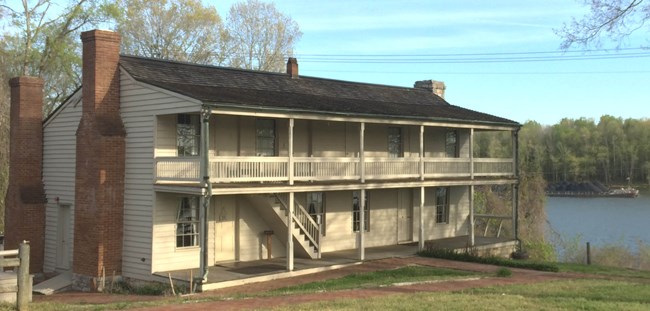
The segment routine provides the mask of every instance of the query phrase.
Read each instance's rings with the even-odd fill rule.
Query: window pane
[[[397,127],[388,127],[388,152],[389,158],[397,158],[403,156],[402,149],[402,141],[401,128]]]
[[[323,194],[324,193],[320,192],[307,193],[307,200],[308,212],[314,221],[319,225],[320,229],[322,235],[325,236],[325,215],[324,205]]]
[[[199,220],[198,215],[199,201],[199,197],[184,197],[180,199],[177,217],[176,232],[176,247],[189,247],[198,245],[198,226]]]
[[[436,223],[448,223],[449,215],[449,205],[448,196],[449,194],[448,187],[440,187],[436,189]]]
[[[177,117],[177,144],[178,156],[195,156],[199,154],[200,140],[200,119],[198,115],[180,114]]]
[[[358,232],[360,228],[360,214],[359,212],[360,208],[359,199],[360,195],[360,191],[353,191],[353,231]],[[370,217],[368,199],[368,191],[366,194],[364,202],[365,206],[364,211],[364,227],[366,232],[370,231]]]
[[[256,119],[256,152],[257,156],[276,156],[275,147],[276,138],[275,131],[275,120],[267,119]]]
[[[458,149],[457,132],[455,131],[449,131],[446,133],[445,146],[446,155],[447,157],[451,157],[453,158],[458,157]]]

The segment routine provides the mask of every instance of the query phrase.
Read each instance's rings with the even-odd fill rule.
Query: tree
[[[574,17],[570,23],[564,23],[562,28],[554,30],[563,40],[561,44],[561,49],[568,49],[575,44],[584,47],[594,46],[599,48],[602,44],[602,38],[606,37],[617,43],[617,48],[634,32],[643,28],[650,31],[650,23],[645,23],[650,17],[650,2],[642,0],[584,0],[584,3],[590,7],[590,12],[579,20]]]
[[[298,24],[288,16],[278,11],[274,4],[261,2],[257,0],[249,0],[245,2],[237,3],[231,7],[227,20],[227,31],[230,39],[231,53],[229,61],[230,66],[257,70],[282,72],[285,68],[285,57],[292,55],[295,44],[302,34],[299,29]]]
[[[80,0],[72,2],[61,10],[55,17],[50,10],[56,5],[50,0],[39,0],[34,3],[24,0],[18,5],[13,7],[5,4],[0,4],[0,16],[7,31],[1,34],[0,47],[0,124],[0,219],[3,225],[4,207],[4,199],[8,181],[9,123],[9,91],[7,80],[11,77],[23,75],[39,76],[45,79],[44,92],[44,114],[46,115],[56,107],[77,88],[80,82],[80,64],[78,36],[80,31],[87,27],[99,24],[111,16],[111,6],[97,0]]]
[[[220,65],[224,63],[226,53],[224,49],[227,37],[220,17],[213,6],[203,6],[200,0],[120,0],[119,5],[122,9],[121,15],[116,22],[116,29],[122,36],[122,51],[127,54],[196,63]]]

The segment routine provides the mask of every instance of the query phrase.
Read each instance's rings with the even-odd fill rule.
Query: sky
[[[531,120],[547,125],[558,123],[563,118],[591,118],[597,121],[603,115],[627,118],[650,118],[650,50],[623,50],[649,44],[650,34],[642,30],[635,33],[617,52],[615,43],[604,41],[603,47],[606,51],[586,52],[580,47],[562,54],[559,48],[561,39],[553,32],[574,17],[581,17],[589,11],[580,1],[562,0],[460,0],[456,1],[380,0],[279,0],[274,2],[278,10],[288,15],[297,22],[303,34],[295,49],[300,75],[408,87],[418,80],[438,80],[446,83],[446,100],[451,104],[507,118],[522,123]],[[233,1],[203,1],[215,6],[224,20]],[[512,62],[514,57],[537,57],[536,61]],[[629,58],[623,53],[641,53],[640,57]],[[493,62],[494,58],[504,58],[511,61]],[[549,57],[565,59],[548,61]]]

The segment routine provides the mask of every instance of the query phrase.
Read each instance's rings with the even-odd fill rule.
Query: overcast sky
[[[580,3],[569,0],[493,0],[489,1],[339,0],[316,1],[304,0],[280,0],[275,2],[278,9],[289,15],[300,25],[303,35],[295,51],[302,75],[411,87],[416,80],[432,79],[444,81],[447,87],[446,99],[452,104],[522,122],[534,120],[544,124],[555,124],[563,118],[598,118],[605,114],[626,118],[650,118],[650,50],[612,50],[616,44],[604,44],[611,51],[554,53],[534,53],[539,52],[559,52],[560,38],[552,31],[575,16],[579,17],[588,12]],[[641,44],[650,45],[644,36],[650,36],[640,31],[624,48],[637,48]],[[233,1],[204,1],[216,6],[224,19]],[[504,58],[499,62],[494,62],[494,58]]]

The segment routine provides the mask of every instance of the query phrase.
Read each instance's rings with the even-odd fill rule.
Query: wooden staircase
[[[312,218],[303,206],[295,201],[294,206],[293,222],[294,226],[291,230],[295,249],[298,255],[305,256],[311,259],[321,259],[320,244],[320,230],[319,226]],[[266,220],[268,225],[275,231],[275,236],[286,236],[288,206],[285,198],[277,194],[269,195],[249,195],[247,199],[258,211],[262,217]],[[281,241],[286,239],[279,238]]]

